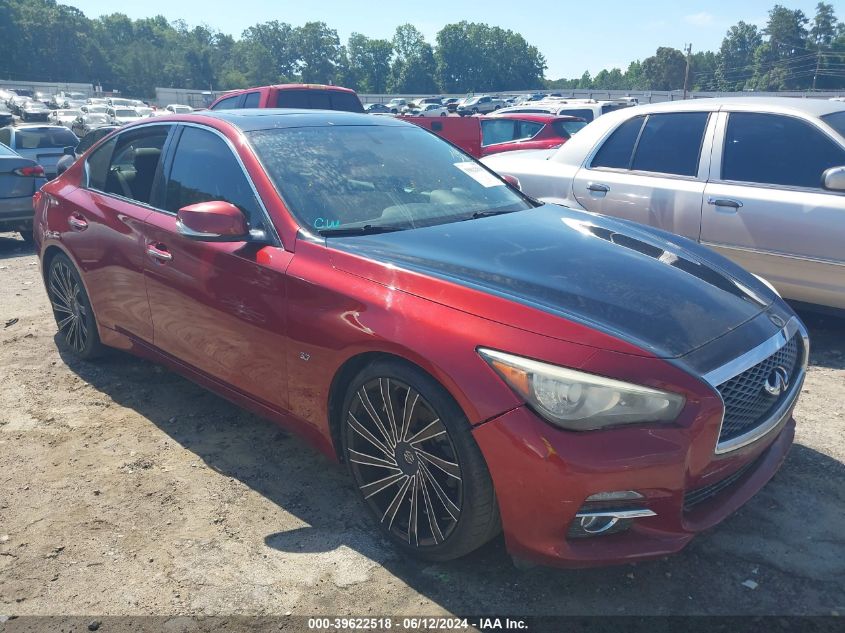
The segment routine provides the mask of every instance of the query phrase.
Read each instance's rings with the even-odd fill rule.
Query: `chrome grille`
[[[791,391],[787,389],[777,397],[770,395],[764,388],[769,374],[778,366],[785,368],[790,375],[790,384],[799,379],[801,351],[800,335],[796,334],[778,350],[757,364],[717,386],[725,405],[725,412],[719,439],[720,443],[740,436],[752,430],[766,420],[771,412],[781,404]]]

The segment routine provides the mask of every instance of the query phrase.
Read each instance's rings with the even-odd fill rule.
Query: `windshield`
[[[587,125],[586,121],[580,121],[564,120],[562,121],[554,121],[552,125],[553,129],[560,135],[563,137],[569,137],[576,133]]]
[[[100,105],[91,105],[87,107],[87,112],[92,114],[95,113],[107,113],[107,107]]]
[[[115,111],[115,115],[113,116],[126,118],[127,117],[138,117],[136,110],[126,109],[119,109]]]
[[[840,134],[845,140],[845,110],[822,116],[821,119]]]
[[[112,99],[111,101],[113,106],[130,106],[132,105],[131,101],[123,99]]]
[[[478,213],[496,213],[522,210],[532,207],[526,200],[471,158],[434,135],[415,126],[367,126],[361,125],[260,130],[248,133],[249,138],[286,204],[303,226],[313,230],[385,227],[397,229],[407,229],[467,219]]]

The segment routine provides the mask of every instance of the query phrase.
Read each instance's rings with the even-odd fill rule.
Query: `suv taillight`
[[[20,176],[31,177],[44,177],[45,175],[44,168],[38,164],[34,166],[24,167],[16,169],[12,172]]]

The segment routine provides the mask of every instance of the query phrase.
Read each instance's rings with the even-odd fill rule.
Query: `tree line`
[[[845,88],[845,23],[838,20],[831,4],[819,2],[811,19],[802,11],[776,5],[769,11],[767,23],[763,28],[741,21],[728,30],[718,51],[698,51],[689,56],[688,87],[693,90],[716,91],[739,91],[825,90]],[[660,47],[653,56],[630,63],[626,70],[616,68],[602,70],[593,77],[586,71],[580,78],[549,81],[549,88],[569,89],[644,90],[677,90],[683,88],[687,69],[687,56],[676,48]]]
[[[539,49],[511,30],[467,21],[444,25],[431,45],[413,24],[398,25],[392,39],[377,39],[355,32],[342,44],[336,30],[321,21],[297,26],[274,20],[248,27],[239,38],[202,26],[193,26],[159,16],[134,20],[119,12],[90,20],[77,8],[50,0],[0,0],[0,75],[1,79],[92,83],[136,96],[152,97],[156,86],[219,90],[296,81],[344,85],[365,93],[458,93],[482,91],[498,92],[547,88],[570,89],[673,90],[683,88],[688,56],[676,48],[660,47],[652,57],[631,62],[625,70],[614,68],[572,79],[545,80],[546,60]],[[751,90],[828,89],[845,87],[845,25],[837,19],[832,6],[820,1],[811,20],[801,11],[775,5],[763,29],[741,21],[729,29],[718,51],[698,51],[689,56],[688,87],[700,90]]]

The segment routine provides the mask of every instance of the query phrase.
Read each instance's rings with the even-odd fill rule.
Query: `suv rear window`
[[[363,113],[363,107],[356,94],[333,90],[294,89],[290,90],[277,90],[275,107],[282,108],[313,109],[321,109]]]
[[[71,146],[75,146],[78,142],[77,137],[65,127],[51,127],[49,128],[26,129],[24,128],[18,129],[15,134],[15,144],[17,148],[22,149],[53,148],[61,148]]]

